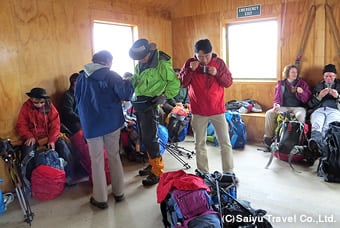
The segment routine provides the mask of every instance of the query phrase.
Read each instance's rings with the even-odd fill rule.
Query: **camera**
[[[201,71],[203,74],[207,74],[208,72],[208,67],[206,65],[202,65],[201,67]]]

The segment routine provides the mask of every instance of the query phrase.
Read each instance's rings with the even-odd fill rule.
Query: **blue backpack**
[[[247,136],[245,123],[243,121],[239,112],[235,111],[226,111],[225,116],[229,126],[229,133],[231,144],[233,149],[240,148],[244,148],[247,141]]]
[[[213,203],[211,198],[207,191],[203,189],[195,190],[183,190],[173,189],[168,195],[166,199],[161,203],[161,208],[163,219],[164,226],[167,228],[199,228],[203,227],[220,228],[221,226],[220,218],[218,213],[211,208]],[[170,224],[166,216],[169,215],[170,219]]]
[[[242,148],[244,148],[247,141],[247,136],[245,123],[243,121],[239,112],[235,111],[229,111],[225,112],[225,117],[228,123],[229,127],[229,136],[231,144],[233,149]],[[219,146],[218,142],[217,137],[216,137],[214,128],[211,122],[209,122],[207,129],[207,140],[211,142],[216,146]]]

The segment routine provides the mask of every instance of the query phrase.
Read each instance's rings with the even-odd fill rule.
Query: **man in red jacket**
[[[232,149],[229,137],[228,126],[225,117],[225,112],[224,89],[231,86],[233,81],[232,76],[228,68],[222,59],[212,52],[212,45],[208,39],[204,39],[196,42],[194,49],[195,56],[187,60],[180,72],[180,78],[182,83],[182,87],[188,87],[188,92],[190,103],[190,110],[192,114],[192,118],[191,122],[195,140],[195,145],[197,168],[205,173],[209,173],[209,169],[206,144],[207,128],[208,122],[211,121],[216,131],[220,146],[222,162],[222,169],[224,173],[233,173],[233,158]]]

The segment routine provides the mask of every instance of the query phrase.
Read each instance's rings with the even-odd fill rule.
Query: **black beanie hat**
[[[323,70],[323,74],[326,72],[332,72],[336,74],[337,74],[337,72],[336,68],[334,64],[328,64],[327,66],[326,64]]]

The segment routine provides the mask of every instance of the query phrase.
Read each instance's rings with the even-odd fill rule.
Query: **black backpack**
[[[277,120],[278,122],[278,126],[276,132],[275,140],[270,147],[271,152],[272,154],[266,166],[267,169],[272,161],[274,156],[284,161],[288,161],[293,170],[292,162],[303,162],[308,165],[312,166],[317,158],[313,155],[308,148],[307,141],[308,125],[303,124],[296,120],[292,114],[288,112],[284,112],[279,115]]]
[[[329,128],[326,134],[325,140],[328,147],[323,150],[322,152],[322,156],[319,161],[318,170],[317,172],[318,176],[323,177],[326,182],[336,182],[340,183],[340,122],[333,122],[329,124]]]

